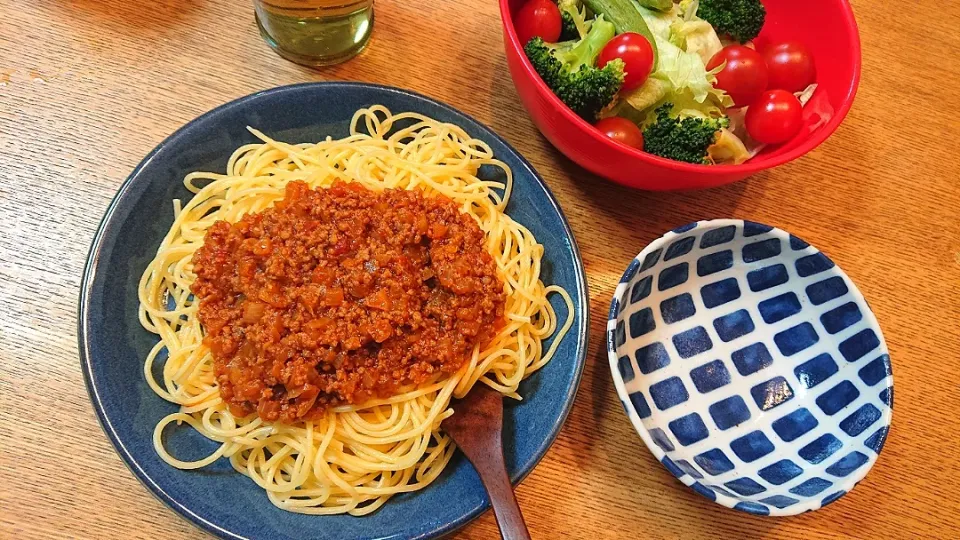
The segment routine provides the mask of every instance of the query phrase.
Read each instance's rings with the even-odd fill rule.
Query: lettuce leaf
[[[698,54],[705,65],[709,63],[710,59],[724,47],[720,38],[711,24],[697,17],[697,12],[699,8],[699,0],[682,0],[678,5],[677,19],[671,25],[671,41],[685,51]]]
[[[669,38],[671,24],[682,18],[683,13],[678,5],[674,5],[671,9],[660,11],[654,10],[638,5],[636,7],[651,33],[656,37]]]
[[[676,92],[688,91],[697,102],[704,102],[713,87],[703,62],[697,54],[685,52],[668,40],[656,36],[660,53],[659,65],[654,75],[669,81]]]
[[[699,30],[696,20],[684,21],[683,12],[677,4],[668,11],[662,12],[647,9],[641,6],[637,8],[654,37],[659,54],[656,68],[643,86],[632,91],[621,93],[619,104],[610,111],[643,124],[653,120],[652,110],[668,100],[674,104],[674,114],[682,116],[701,116],[718,117],[723,116],[725,109],[733,104],[727,93],[713,87],[715,72],[707,71],[704,61],[698,53],[685,50],[674,41],[678,37],[677,29],[683,30],[683,24],[692,24],[688,28],[694,36]]]
[[[624,117],[642,126],[646,123],[648,113],[652,112],[658,105],[666,101],[667,97],[673,93],[669,81],[651,75],[640,88],[625,92],[621,92],[618,101],[610,108],[600,112],[601,117],[619,116]]]
[[[710,59],[723,48],[722,44],[712,25],[705,21],[699,19],[673,23],[671,27],[672,41],[679,46],[686,52],[697,54],[705,64],[709,63]]]
[[[710,161],[715,164],[740,164],[746,161],[752,157],[751,153],[747,149],[743,141],[727,128],[722,128],[715,142],[707,150],[708,156]]]

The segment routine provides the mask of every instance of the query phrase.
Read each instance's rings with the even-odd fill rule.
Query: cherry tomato
[[[782,89],[791,92],[800,92],[814,82],[816,78],[816,70],[813,58],[809,51],[803,44],[796,42],[785,42],[767,47],[763,52],[763,57],[767,67],[769,84],[769,89]]]
[[[749,105],[766,90],[768,81],[767,68],[761,55],[751,48],[740,45],[729,45],[716,53],[707,65],[707,70],[712,70],[726,62],[723,70],[718,73],[716,86],[726,91],[734,101],[735,106],[740,107]]]
[[[556,4],[550,0],[530,0],[520,8],[515,17],[515,29],[522,46],[534,37],[540,37],[546,42],[556,42],[559,38],[562,27],[561,14]]]
[[[798,133],[802,126],[802,106],[798,98],[788,91],[778,89],[765,92],[750,106],[746,113],[745,124],[748,132],[752,138],[759,142],[767,144],[778,144],[788,141]]]
[[[618,117],[609,117],[601,120],[595,124],[596,128],[610,138],[622,144],[638,149],[642,150],[644,145],[642,132],[638,126],[632,122],[624,118]]]
[[[632,32],[626,32],[615,37],[606,44],[599,54],[597,65],[601,68],[614,59],[619,58],[625,63],[625,75],[622,90],[630,90],[642,86],[648,77],[653,67],[654,55],[651,44],[643,35]]]

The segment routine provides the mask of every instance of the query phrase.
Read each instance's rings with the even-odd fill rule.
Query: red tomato
[[[550,0],[530,0],[519,9],[514,19],[516,32],[522,45],[526,45],[533,37],[540,37],[546,42],[556,42],[559,38],[562,27],[561,14],[556,4]]]
[[[619,117],[609,117],[601,120],[595,124],[595,127],[609,138],[626,145],[641,150],[643,149],[643,136],[641,131],[637,125],[627,119]]]
[[[726,62],[723,70],[718,73],[716,86],[726,91],[731,97],[737,107],[748,106],[766,90],[768,81],[767,68],[761,55],[751,48],[740,45],[729,45],[714,55],[706,66],[708,70],[712,70]]]
[[[608,42],[601,51],[598,58],[597,65],[601,68],[614,59],[619,58],[625,63],[625,75],[622,90],[630,90],[642,86],[648,77],[653,67],[654,59],[653,49],[650,43],[643,35],[632,32],[626,32],[615,37]]]
[[[809,51],[803,44],[796,42],[785,42],[767,47],[763,52],[763,57],[767,67],[769,82],[769,88],[786,90],[790,92],[800,92],[814,82],[816,78],[816,70],[813,58]]]
[[[752,138],[759,142],[767,144],[778,144],[788,141],[798,133],[802,126],[802,106],[798,98],[788,91],[778,89],[765,92],[750,106],[746,113],[745,124],[748,132]]]

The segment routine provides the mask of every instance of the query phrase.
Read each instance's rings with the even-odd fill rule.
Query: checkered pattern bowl
[[[632,261],[616,289],[608,321],[608,353],[615,386],[631,422],[655,457],[676,477],[702,495],[725,506],[760,515],[791,515],[820,508],[840,498],[865,476],[879,455],[890,425],[893,395],[891,366],[882,333],[871,310],[851,280],[827,256],[798,238],[773,227],[740,220],[702,221],[675,229],[652,243]]]

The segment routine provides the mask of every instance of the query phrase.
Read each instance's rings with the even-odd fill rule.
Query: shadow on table
[[[639,190],[620,185],[588,172],[555,149],[551,148],[556,155],[559,168],[572,179],[583,200],[590,201],[593,210],[612,220],[621,228],[631,232],[645,231],[651,235],[643,235],[647,242],[677,227],[700,220],[735,217],[739,201],[746,191],[747,183],[739,182],[706,190],[668,191],[660,192]],[[764,173],[753,176],[753,181],[762,186]],[[646,243],[636,245],[633,251],[639,252]]]

